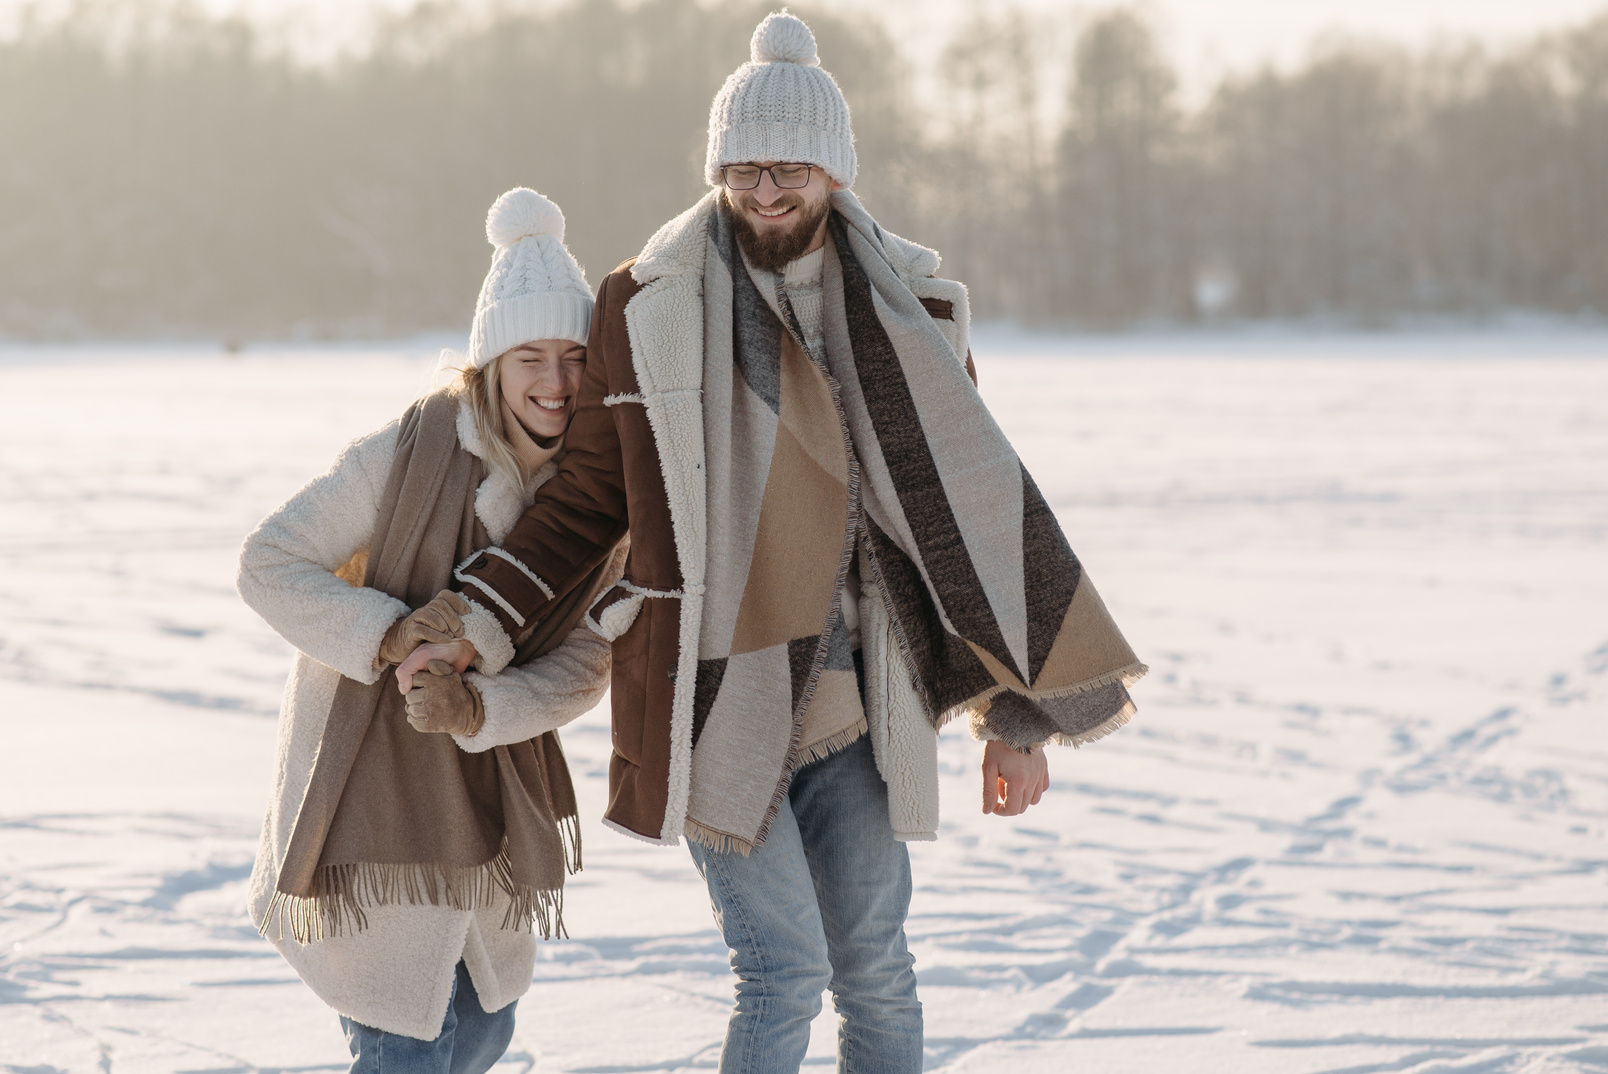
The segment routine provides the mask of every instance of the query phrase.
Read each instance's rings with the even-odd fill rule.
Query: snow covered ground
[[[1608,335],[1547,334],[1048,340],[994,333],[977,346],[983,388],[1152,675],[1135,690],[1141,713],[1128,730],[1091,747],[1052,754],[1053,788],[1041,806],[1014,820],[980,814],[976,745],[954,728],[943,739],[945,829],[941,841],[912,847],[917,886],[910,927],[927,1015],[928,1069],[950,1072],[1608,1072]],[[347,1059],[336,1021],[256,935],[242,911],[289,650],[233,595],[237,544],[260,517],[325,466],[344,442],[392,418],[426,383],[431,358],[415,348],[245,353],[126,347],[0,350],[0,1072],[340,1071]],[[714,1067],[731,991],[725,955],[685,851],[648,848],[601,829],[608,733],[602,709],[564,732],[583,797],[587,867],[569,889],[569,940],[546,945],[504,1071],[671,1071]],[[832,1064],[830,1007],[813,1037],[811,1069]]]

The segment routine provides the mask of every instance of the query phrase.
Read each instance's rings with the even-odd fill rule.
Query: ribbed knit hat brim
[[[711,134],[706,170],[706,181],[713,186],[721,185],[721,167],[731,164],[765,161],[808,163],[819,167],[845,188],[852,187],[856,173],[856,158],[852,141],[835,132],[792,123],[771,121],[741,123],[721,129],[718,135]]]
[[[492,304],[477,311],[470,341],[470,360],[477,367],[482,367],[500,355],[518,346],[541,340],[553,339],[573,341],[584,345],[588,339],[593,303],[591,299],[570,293],[556,292],[539,292],[519,295]]]

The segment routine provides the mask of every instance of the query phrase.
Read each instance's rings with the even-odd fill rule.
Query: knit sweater
[[[824,329],[824,309],[822,284],[823,246],[788,263],[784,268],[783,285],[804,334],[806,346],[816,361],[826,361]]]

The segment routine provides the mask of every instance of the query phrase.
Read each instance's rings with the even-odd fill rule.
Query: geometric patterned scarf
[[[920,300],[906,287],[884,251],[884,233],[852,196],[834,195],[823,267],[825,364],[812,358],[781,288],[767,302],[740,257],[728,209],[720,201],[710,217],[704,276],[704,413],[707,478],[708,570],[693,717],[694,753],[687,833],[702,843],[745,851],[762,842],[799,762],[805,716],[813,705],[856,714],[860,703],[841,612],[843,582],[858,550],[888,608],[900,654],[934,727],[964,709],[981,710],[993,731],[1014,747],[1055,739],[1075,744],[1101,737],[1125,723],[1134,710],[1126,688],[1145,672],[1084,573],[1050,509]]]

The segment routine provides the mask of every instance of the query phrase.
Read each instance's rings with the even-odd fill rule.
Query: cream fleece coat
[[[369,546],[397,440],[398,421],[347,446],[329,472],[310,483],[260,524],[243,546],[236,586],[245,601],[299,651],[284,694],[272,791],[249,891],[251,919],[259,923],[267,910],[340,676],[371,684],[384,674],[373,669],[381,640],[392,623],[411,609],[379,590],[353,587],[332,573]],[[387,906],[367,910],[367,929],[300,945],[286,934],[268,937],[310,988],[335,1010],[367,1026],[423,1040],[435,1039],[443,1023],[458,960],[465,961],[482,1007],[493,1012],[518,999],[531,984],[536,951],[533,933],[500,928],[506,906],[501,902],[470,912],[443,906]],[[521,668],[504,668],[513,649],[492,616],[476,607],[464,625],[483,656],[478,665],[495,674],[471,671],[467,677],[484,699],[486,722],[476,737],[453,736],[461,748],[473,752],[524,740],[561,726],[594,707],[607,692],[611,646],[581,625],[556,650]],[[501,540],[557,466],[549,461],[522,488],[493,470],[476,492],[476,512],[494,541]],[[466,406],[458,413],[458,440],[468,452],[483,458],[479,436]],[[609,582],[619,578],[625,554],[623,545],[611,560]]]

